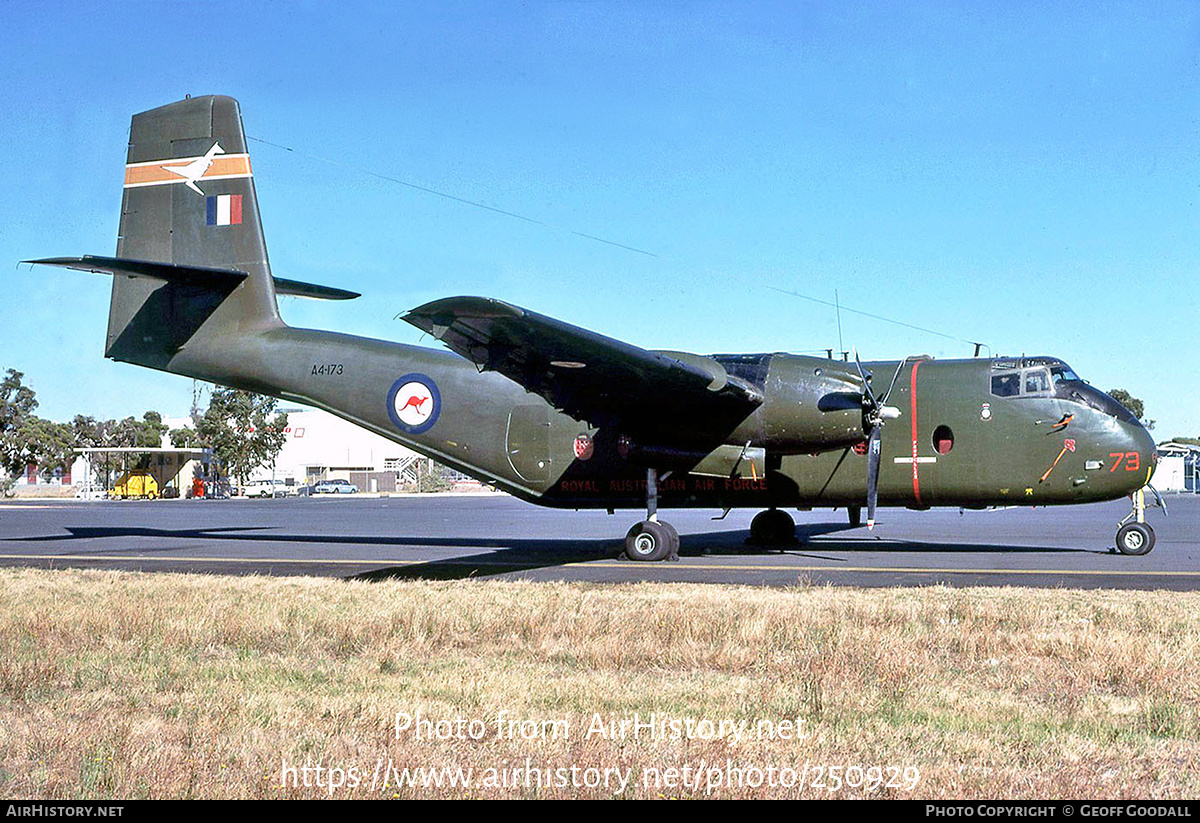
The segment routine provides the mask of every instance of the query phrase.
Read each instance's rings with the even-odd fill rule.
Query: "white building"
[[[418,464],[426,459],[409,449],[324,411],[304,408],[285,408],[278,411],[288,415],[285,443],[273,464],[257,469],[248,480],[283,480],[286,485],[304,486],[325,479],[346,479],[364,491],[392,492],[401,484],[415,483]],[[16,478],[19,487],[56,486],[80,486],[87,482],[97,488],[103,488],[102,474],[110,474],[110,480],[119,475],[127,462],[131,465],[145,453],[132,449],[110,449],[99,458],[93,455],[95,470],[90,469],[81,453],[70,471],[45,481],[32,470]],[[152,466],[161,486],[176,485],[184,492],[191,487],[192,474],[200,474],[197,461],[190,461],[188,455],[169,453],[173,445],[164,434],[161,453],[152,455]],[[169,430],[194,427],[190,416],[163,419]]]
[[[383,437],[368,431],[327,412],[313,409],[288,408],[278,410],[288,416],[285,444],[272,466],[262,467],[252,475],[251,480],[282,479],[288,484],[303,485],[324,479],[344,479],[357,482],[352,475],[386,472],[403,476],[412,473],[417,462],[422,459],[416,452]],[[358,484],[363,491],[372,490],[369,482]]]
[[[1200,447],[1189,444],[1172,442],[1161,443],[1158,447],[1158,464],[1150,482],[1159,492],[1200,492]]]

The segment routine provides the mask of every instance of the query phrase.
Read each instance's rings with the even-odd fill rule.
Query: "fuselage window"
[[[951,451],[954,445],[954,436],[952,431],[948,426],[940,425],[934,430],[932,438],[935,451],[940,455],[946,455]]]

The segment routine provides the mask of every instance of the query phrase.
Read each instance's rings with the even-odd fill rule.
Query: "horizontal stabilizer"
[[[205,287],[233,289],[249,276],[248,272],[232,269],[175,265],[157,262],[86,255],[79,258],[50,258],[22,261],[26,263],[55,266],[94,273],[116,274],[149,277],[169,282]],[[360,297],[355,292],[280,278],[273,278],[276,293],[280,294],[319,299],[342,300]]]
[[[275,277],[273,280],[277,294],[311,298],[315,299],[342,300],[354,299],[362,295],[355,292],[336,288]]]

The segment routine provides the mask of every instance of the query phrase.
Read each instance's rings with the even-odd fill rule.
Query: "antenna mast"
[[[839,338],[839,351],[845,352],[842,337],[842,328],[840,310],[840,302],[838,294],[838,290],[835,289],[835,309]]]

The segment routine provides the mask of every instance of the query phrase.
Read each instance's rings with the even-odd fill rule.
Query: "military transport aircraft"
[[[794,540],[795,523],[783,508],[845,507],[857,527],[864,504],[872,526],[877,505],[915,508],[1074,504],[1134,496],[1135,508],[1116,536],[1124,554],[1148,553],[1155,539],[1139,504],[1157,457],[1154,442],[1130,412],[1054,357],[1027,357],[861,362],[777,353],[718,355],[646,350],[498,300],[455,296],[413,308],[403,318],[443,342],[450,352],[284,325],[277,308],[277,294],[333,299],[358,297],[351,292],[271,276],[239,106],[229,96],[188,98],[132,117],[116,257],[48,258],[31,262],[113,275],[106,357],[320,407],[533,503],[567,508],[646,508],[647,518],[630,528],[624,545],[631,560],[659,560],[678,556],[679,534],[656,516],[658,507],[764,507],[751,523],[751,536],[764,542]]]

